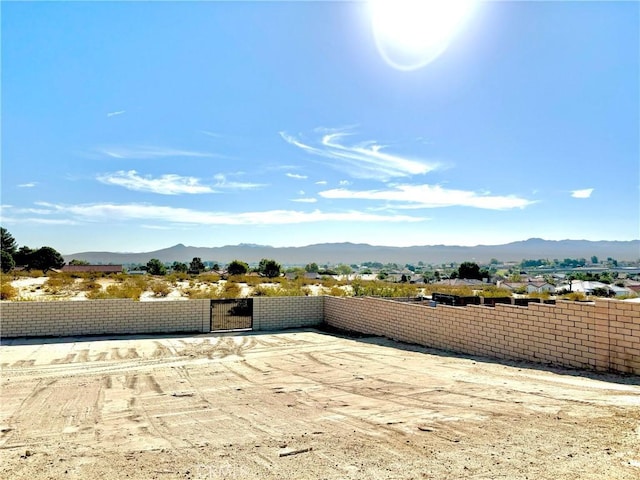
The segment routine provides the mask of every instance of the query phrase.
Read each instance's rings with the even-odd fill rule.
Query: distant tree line
[[[60,268],[65,264],[64,259],[60,253],[53,248],[48,246],[44,246],[37,249],[33,249],[27,246],[23,246],[19,248],[17,242],[7,229],[0,227],[1,268],[3,273],[7,273],[17,266],[23,267],[28,270],[36,269],[45,272],[51,269],[56,269]]]

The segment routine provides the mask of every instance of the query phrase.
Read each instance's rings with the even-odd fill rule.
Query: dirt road
[[[2,372],[0,399],[0,478],[59,479],[129,478],[144,479],[635,479],[640,478],[640,382],[638,378],[545,369],[527,364],[508,364],[461,357],[378,338],[349,338],[308,330],[282,333],[184,337],[172,336],[3,341],[0,353]]]

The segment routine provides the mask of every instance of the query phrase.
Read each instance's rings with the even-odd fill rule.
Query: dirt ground
[[[640,479],[640,378],[543,368],[529,364],[506,364],[479,358],[466,358],[374,337],[354,338],[311,330],[286,332],[187,336],[117,337],[4,340],[0,349],[1,376],[0,407],[0,478],[7,479],[415,479]]]

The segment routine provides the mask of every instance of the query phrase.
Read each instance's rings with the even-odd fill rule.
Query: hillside
[[[257,264],[262,258],[271,258],[285,265],[303,265],[313,262],[320,264],[357,263],[372,261],[387,263],[437,263],[460,262],[470,260],[482,263],[489,262],[493,257],[502,261],[517,261],[542,258],[556,259],[573,258],[589,258],[594,255],[601,259],[611,257],[618,260],[637,261],[640,257],[640,240],[626,241],[597,241],[571,240],[553,241],[533,238],[528,240],[499,245],[458,246],[434,245],[403,247],[375,246],[367,244],[339,243],[327,243],[296,247],[274,247],[250,244],[218,247],[197,247],[180,244],[167,248],[150,252],[128,253],[106,252],[81,252],[63,256],[67,262],[76,259],[98,264],[109,264],[147,263],[151,258],[157,258],[163,262],[171,262],[176,261],[187,262],[198,256],[204,261],[211,261],[225,264],[235,259]]]

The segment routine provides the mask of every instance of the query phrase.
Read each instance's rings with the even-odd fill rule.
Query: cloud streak
[[[265,185],[246,182],[238,182],[228,181],[224,174],[218,174],[214,176],[215,182],[213,185],[209,185],[203,184],[199,178],[174,174],[166,174],[156,177],[148,175],[142,176],[136,170],[122,171],[124,170],[97,176],[97,180],[104,184],[118,186],[134,191],[149,192],[164,195],[199,194],[219,193],[223,190],[246,190],[259,188]]]
[[[298,138],[285,132],[280,132],[280,136],[288,143],[308,153],[333,160],[329,165],[334,168],[341,170],[356,178],[386,180],[393,178],[425,174],[438,168],[439,163],[413,159],[384,152],[385,146],[373,141],[354,143],[349,143],[345,140],[352,135],[341,131],[331,131],[322,136],[314,145],[303,142]]]
[[[594,190],[593,188],[589,188],[585,189],[575,190],[571,192],[571,196],[574,198],[585,199],[590,197]]]
[[[286,173],[285,175],[290,178],[295,179],[304,180],[308,178],[306,175],[297,174],[293,173]]]
[[[154,193],[165,195],[198,194],[214,193],[214,190],[209,186],[201,184],[199,179],[192,177],[185,177],[173,174],[167,174],[154,178],[150,176],[141,176],[134,170],[120,171],[113,173],[98,176],[97,180],[105,184],[123,187],[129,190]]]
[[[98,148],[97,152],[108,157],[118,159],[147,159],[171,157],[216,157],[213,153],[154,146],[108,146]]]
[[[411,209],[450,207],[456,206],[495,210],[506,210],[527,207],[535,202],[513,195],[493,195],[485,193],[444,188],[438,185],[428,185],[397,185],[389,189],[356,191],[343,188],[333,189],[320,192],[319,195],[324,198],[335,199],[366,200],[394,202],[394,208]]]
[[[29,183],[25,183],[17,185],[20,188],[32,188],[36,186],[38,184],[35,182],[27,182]]]
[[[323,222],[422,222],[424,218],[405,215],[389,215],[368,213],[360,211],[326,212],[315,210],[310,212],[291,210],[275,210],[251,212],[213,212],[142,203],[119,204],[115,203],[102,203],[69,205],[38,202],[39,206],[46,208],[59,215],[66,215],[73,221],[96,222],[106,222],[110,223],[126,221],[165,222],[178,225],[278,225]]]
[[[127,112],[124,110],[119,110],[121,111],[116,111],[107,113],[107,117],[112,117],[121,115]]]

